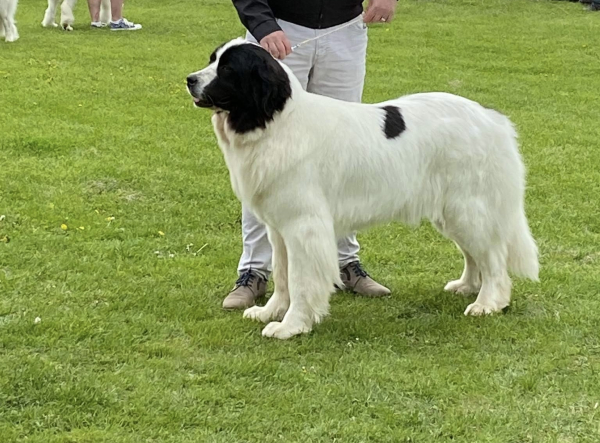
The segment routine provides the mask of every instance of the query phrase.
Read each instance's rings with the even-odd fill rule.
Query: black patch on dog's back
[[[406,130],[406,126],[403,118],[399,108],[395,106],[388,105],[381,108],[385,111],[384,128],[384,132],[387,139],[392,139],[397,137]]]

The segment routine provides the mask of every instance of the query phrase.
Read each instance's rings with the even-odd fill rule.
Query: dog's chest
[[[250,204],[254,195],[259,187],[260,173],[256,169],[257,160],[255,147],[245,134],[237,134],[228,127],[226,113],[215,113],[212,119],[213,127],[221,150],[230,174],[230,179],[233,191],[240,201]]]

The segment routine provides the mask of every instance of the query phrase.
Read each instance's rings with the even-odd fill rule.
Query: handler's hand
[[[283,31],[276,31],[266,36],[260,41],[260,45],[269,52],[275,58],[282,60],[288,55],[292,52],[291,45],[287,37]]]
[[[388,22],[392,22],[397,4],[397,0],[370,0],[366,11],[364,17],[364,23]]]

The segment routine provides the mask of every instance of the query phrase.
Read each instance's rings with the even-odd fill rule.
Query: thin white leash
[[[291,47],[292,51],[303,45],[312,41],[317,40],[328,35],[336,32],[351,25],[363,20],[363,14],[358,16],[358,17],[351,21],[332,30],[325,33],[312,38],[307,39]],[[383,18],[382,21],[386,21]]]

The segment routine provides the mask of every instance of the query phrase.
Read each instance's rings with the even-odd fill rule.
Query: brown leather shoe
[[[380,297],[392,294],[389,289],[373,280],[369,275],[362,267],[359,261],[354,261],[341,268],[340,273],[341,277],[346,289],[364,296],[373,297]]]
[[[250,270],[240,275],[233,289],[223,301],[223,308],[228,310],[243,309],[256,305],[255,304],[256,299],[265,295],[266,291],[266,280],[257,273]]]

